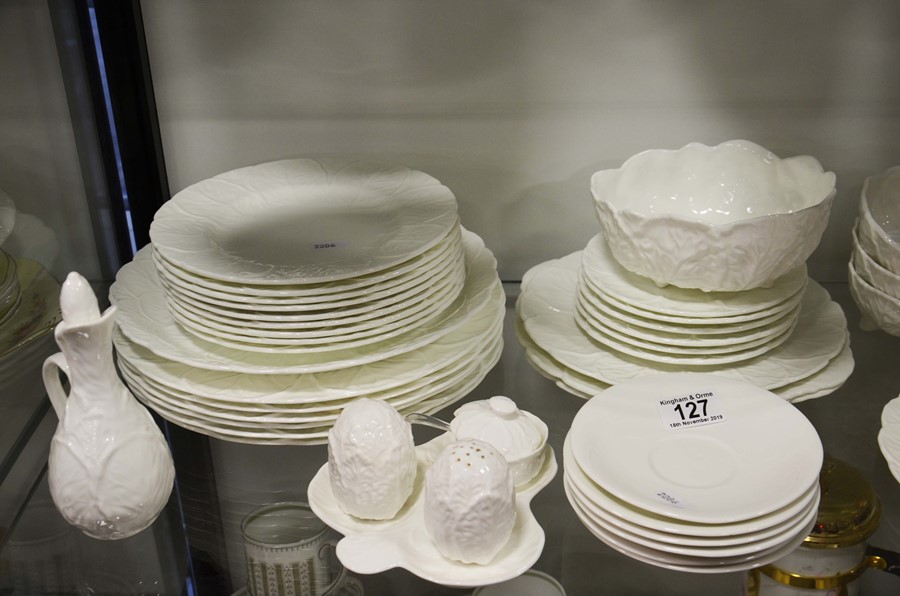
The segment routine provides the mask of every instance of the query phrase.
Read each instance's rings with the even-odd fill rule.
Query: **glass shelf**
[[[240,524],[245,515],[265,503],[306,500],[306,486],[327,457],[326,447],[256,446],[214,440],[168,424],[169,435],[178,471],[178,489],[164,514],[150,530],[123,542],[105,543],[89,539],[66,527],[51,506],[45,483],[39,483],[0,556],[3,565],[13,560],[31,561],[32,566],[51,559],[60,563],[56,594],[101,587],[108,593],[199,594],[203,596],[238,593],[245,585],[245,560]],[[871,484],[885,507],[881,523],[870,543],[885,549],[900,551],[900,485],[891,475],[876,443],[881,408],[898,393],[896,370],[900,340],[880,332],[861,332],[858,325],[859,315],[845,284],[824,284],[847,313],[857,368],[844,386],[830,396],[798,404],[799,409],[814,423],[829,454],[856,467]],[[581,525],[564,497],[561,473],[533,499],[532,508],[547,537],[543,553],[534,568],[556,577],[570,594],[631,594],[704,595],[740,594],[744,574],[698,575],[670,571],[631,560],[599,542]],[[583,400],[565,392],[530,368],[513,333],[514,307],[519,285],[507,284],[508,305],[503,358],[466,400],[485,399],[494,395],[507,395],[549,424],[551,444],[559,457],[564,437]],[[465,594],[471,592],[432,584],[396,568],[374,576],[355,576],[366,594]],[[900,590],[900,578],[871,570],[860,580],[866,595],[895,594]],[[417,444],[433,436],[432,429],[416,427]],[[25,534],[35,531],[35,520],[41,520],[42,540],[27,539]],[[8,592],[12,594],[52,593],[33,583],[28,591]],[[449,420],[456,405],[437,415]],[[186,532],[187,552],[181,530],[182,522]]]

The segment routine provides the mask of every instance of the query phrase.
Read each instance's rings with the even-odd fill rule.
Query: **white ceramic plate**
[[[117,323],[124,334],[132,341],[167,359],[204,369],[259,374],[296,374],[341,369],[381,360],[420,348],[451,332],[467,322],[488,302],[505,303],[505,297],[496,269],[496,261],[479,236],[464,231],[464,245],[466,249],[466,281],[461,293],[451,306],[424,326],[370,346],[318,353],[300,354],[257,353],[238,350],[199,339],[181,328],[174,320],[168,309],[154,268],[141,267],[139,263],[129,263],[118,272],[116,281],[110,289],[110,300],[118,306]]]
[[[139,386],[130,388],[137,398],[164,418],[175,424],[205,435],[229,441],[252,444],[279,444],[308,445],[323,444],[327,442],[327,435],[330,425],[318,426],[308,426],[297,429],[280,430],[268,428],[253,429],[241,424],[230,424],[213,421],[182,411],[178,411],[154,398],[152,394],[143,392]],[[402,415],[412,412],[432,413],[458,401],[470,393],[483,379],[499,359],[499,349],[496,358],[484,361],[477,373],[466,377],[460,384],[411,404],[399,410]]]
[[[843,385],[852,373],[855,367],[855,362],[850,345],[848,334],[846,343],[837,356],[830,361],[826,367],[807,378],[772,390],[776,394],[792,403],[796,403],[829,395],[833,393]]]
[[[693,317],[661,313],[641,309],[618,299],[593,286],[587,278],[582,277],[586,285],[590,287],[592,292],[601,298],[603,302],[625,312],[641,319],[652,319],[673,327],[681,326],[690,327],[708,327],[710,331],[732,328],[742,325],[761,325],[775,317],[784,315],[797,305],[801,299],[806,286],[802,288],[796,293],[778,304],[747,314],[722,317]]]
[[[526,358],[535,369],[565,391],[582,398],[587,399],[608,388],[610,384],[588,377],[564,366],[543,350],[533,341],[524,329],[521,319],[517,317],[516,324],[516,336],[525,351]],[[786,385],[768,389],[784,399],[793,403],[826,396],[831,394],[842,386],[853,372],[855,365],[848,334],[846,343],[839,353],[822,369],[807,377]],[[648,366],[647,373],[652,374],[659,371]]]
[[[789,338],[796,320],[776,336],[754,340],[745,344],[736,344],[712,347],[686,347],[655,344],[621,334],[609,329],[599,329],[592,324],[577,303],[575,309],[575,321],[582,332],[596,342],[618,351],[641,359],[683,366],[700,366],[725,365],[747,360],[768,352],[780,345]]]
[[[590,479],[579,466],[572,452],[570,436],[566,436],[564,443],[563,465],[567,479],[584,494],[588,495],[593,503],[631,528],[641,527],[682,537],[709,540],[740,539],[745,536],[749,540],[765,535],[779,528],[785,523],[799,515],[819,493],[818,479],[810,485],[802,495],[781,509],[762,516],[723,524],[698,523],[675,518],[644,510],[631,503],[622,500],[609,493]]]
[[[331,327],[307,332],[301,331],[294,332],[273,330],[263,331],[231,327],[198,319],[195,313],[180,308],[170,302],[169,306],[173,319],[185,329],[204,340],[241,350],[269,353],[305,353],[341,350],[378,343],[419,328],[442,313],[455,302],[464,284],[464,279],[453,279],[440,286],[437,298],[416,303],[396,317],[379,320],[380,324],[366,324],[349,328]]]
[[[150,227],[150,237],[157,250],[171,263],[205,277],[237,283],[274,284],[314,283],[349,278],[392,267],[426,251],[442,239],[457,221],[457,204],[452,192],[433,177],[411,169],[357,161],[294,159],[266,163],[230,171],[200,182],[177,193],[158,210]]]
[[[274,328],[298,328],[306,326],[345,325],[366,320],[403,309],[408,301],[421,299],[433,292],[436,280],[465,278],[464,254],[460,246],[460,252],[452,259],[434,265],[434,270],[423,271],[409,286],[397,291],[381,292],[375,285],[368,296],[347,301],[329,302],[322,301],[310,304],[295,305],[245,304],[229,303],[200,295],[185,286],[175,286],[165,272],[157,268],[159,277],[165,288],[168,300],[196,310],[205,317],[225,323]]]
[[[213,425],[235,426],[248,431],[294,431],[332,425],[340,414],[345,403],[333,404],[333,410],[311,413],[304,416],[279,417],[251,415],[199,407],[195,401],[188,401],[151,385],[141,379],[139,374],[124,366],[122,372],[130,387],[136,387],[145,397],[177,414],[205,421]],[[470,379],[481,374],[484,362],[496,362],[503,342],[497,342],[484,352],[476,354],[481,359],[477,362],[470,362],[464,369],[455,371],[442,378],[437,378],[411,392],[383,400],[399,410],[405,410],[433,397],[455,390],[462,386]],[[372,398],[383,399],[376,396]]]
[[[400,318],[412,311],[423,308],[423,303],[435,297],[446,294],[450,285],[463,283],[466,276],[461,261],[460,266],[453,271],[442,271],[447,274],[434,283],[424,279],[422,286],[386,302],[377,301],[359,308],[354,308],[343,313],[338,309],[311,311],[296,314],[247,311],[243,313],[231,312],[192,299],[184,295],[176,295],[164,277],[159,277],[169,305],[203,321],[210,326],[237,330],[242,333],[251,330],[261,333],[277,332],[304,333],[328,333],[331,328],[336,333],[365,329]]]
[[[574,458],[585,474],[609,493],[640,508],[677,519],[701,523],[729,523],[758,517],[785,507],[804,493],[818,479],[823,457],[822,444],[813,426],[796,408],[774,394],[744,382],[708,374],[678,373],[650,376],[614,386],[588,401],[574,417],[570,433]],[[659,401],[709,393],[709,411],[704,410],[703,416],[724,415],[723,421],[671,429],[663,412],[673,406],[662,406]],[[683,417],[683,425],[702,419]]]
[[[253,308],[263,310],[269,307],[275,310],[286,307],[298,309],[307,308],[320,308],[322,303],[344,307],[382,297],[388,294],[407,289],[428,271],[447,265],[463,252],[460,227],[457,223],[439,243],[424,253],[399,265],[377,272],[344,280],[316,284],[261,286],[244,283],[221,282],[190,273],[167,261],[154,250],[153,257],[158,270],[179,287],[207,300],[236,308],[246,307],[249,303]]]
[[[592,534],[607,545],[625,555],[636,560],[672,570],[696,573],[725,573],[743,571],[761,566],[777,560],[794,551],[803,541],[814,525],[814,521],[806,528],[779,547],[762,554],[731,560],[706,559],[701,560],[664,554],[621,539],[603,530],[582,512],[578,504],[571,499],[566,489],[571,504],[578,518]]]
[[[671,325],[664,321],[653,322],[649,325],[636,324],[631,322],[639,318],[634,316],[623,317],[616,313],[614,307],[605,303],[583,283],[579,282],[577,291],[578,303],[583,309],[589,321],[600,329],[606,329],[637,340],[672,346],[691,347],[707,347],[726,346],[745,343],[766,338],[770,339],[791,326],[799,313],[799,304],[802,294],[797,296],[795,305],[784,312],[747,323],[741,323],[734,327],[728,324],[691,326],[686,333],[683,325]],[[741,328],[748,324],[753,326]]]
[[[853,372],[855,363],[848,341],[837,356],[830,361],[826,367],[808,377],[781,387],[771,388],[772,392],[792,403],[796,403],[829,395],[841,387]],[[608,388],[609,384],[588,377],[566,367],[554,359],[536,345],[522,328],[521,321],[517,321],[517,337],[525,350],[526,358],[536,370],[555,383],[561,388],[574,395],[587,399]],[[659,371],[648,366],[647,373],[652,374]]]
[[[567,368],[603,383],[614,384],[643,376],[651,372],[680,372],[680,367],[663,364],[649,366],[647,362],[606,350],[585,336],[574,322],[574,304],[581,254],[577,252],[564,258],[539,264],[525,274],[516,307],[528,334],[534,343]],[[743,380],[767,389],[784,386],[809,377],[824,368],[845,347],[847,336],[847,322],[841,307],[830,300],[822,287],[810,280],[807,291],[822,298],[816,309],[802,310],[793,333],[785,343],[762,356],[736,364],[710,367],[704,371]]]
[[[799,304],[803,294],[802,290],[784,302],[770,308],[753,314],[754,318],[742,317],[734,317],[722,319],[706,319],[665,316],[649,311],[641,311],[639,315],[628,311],[629,305],[615,305],[614,298],[604,296],[593,289],[581,276],[579,281],[583,287],[585,295],[590,301],[595,310],[599,311],[629,327],[651,332],[675,333],[697,337],[708,335],[713,337],[723,334],[751,333],[756,329],[773,323],[783,318]],[[638,309],[631,308],[632,311],[638,312]]]
[[[502,334],[502,323],[505,313],[504,305],[492,302],[484,305],[465,324],[416,350],[408,351],[386,359],[343,369],[303,374],[247,374],[228,371],[202,369],[165,359],[130,341],[116,329],[112,339],[119,355],[139,369],[144,377],[152,379],[162,385],[231,407],[257,404],[269,408],[280,407],[292,408],[384,392],[413,383],[446,368],[463,356]]]
[[[628,272],[615,261],[602,235],[596,235],[587,245],[582,254],[583,275],[594,288],[622,303],[650,312],[665,315],[695,319],[727,319],[754,314],[782,303],[801,290],[807,282],[806,265],[798,267],[774,281],[771,287],[735,292],[706,292],[681,288],[674,286],[659,287],[648,279]]]
[[[564,478],[570,499],[579,505],[584,516],[609,534],[639,546],[667,555],[671,554],[695,558],[702,564],[704,559],[731,560],[738,557],[757,556],[783,546],[785,542],[809,526],[816,519],[818,512],[818,495],[811,501],[799,516],[776,528],[777,532],[769,537],[728,544],[705,543],[701,540],[695,540],[696,544],[689,545],[681,542],[664,541],[625,529],[621,524],[611,523],[606,516],[597,514],[597,509],[587,500],[582,497],[574,486]]]
[[[345,388],[321,386],[321,392],[302,390],[319,384],[314,380],[305,378],[316,374],[291,377],[285,380],[287,391],[279,391],[280,382],[275,381],[276,376],[252,376],[237,383],[222,373],[223,386],[233,382],[239,395],[235,397],[227,393],[210,398],[209,393],[217,393],[219,387],[176,380],[174,387],[152,376],[155,367],[146,365],[147,360],[129,361],[125,355],[135,351],[130,349],[117,349],[119,364],[151,387],[197,407],[215,412],[228,412],[245,417],[271,417],[281,419],[303,418],[319,412],[332,412],[360,397],[388,399],[410,394],[436,381],[471,365],[493,346],[502,342],[502,329],[498,326],[485,337],[467,344],[466,351],[437,368],[430,365],[422,370],[399,371],[399,376],[408,382],[383,378],[380,384],[387,387],[368,392],[363,387],[378,387],[379,383],[349,385]],[[363,380],[365,375],[362,370],[355,371],[347,370],[343,377],[350,383],[356,378]],[[318,373],[319,377],[338,376],[331,373]],[[274,388],[275,394],[265,393],[265,387]],[[123,341],[120,333],[117,341]]]
[[[230,408],[204,401],[196,396],[161,386],[146,378],[132,365],[120,359],[120,370],[130,385],[138,385],[141,391],[174,410],[208,420],[225,424],[237,424],[251,429],[270,428],[298,428],[303,426],[329,424],[333,422],[347,404],[359,398],[327,402],[307,409],[249,411]],[[396,391],[370,394],[364,397],[386,401],[398,410],[460,385],[466,377],[479,374],[484,361],[496,361],[503,342],[499,337],[470,354],[468,358],[449,369],[425,378],[411,386],[404,386]]]
[[[331,491],[327,464],[321,468],[309,484],[308,497],[313,512],[329,526],[346,536],[337,545],[337,555],[343,565],[354,572],[364,574],[378,573],[394,567],[401,567],[426,580],[448,586],[471,587],[501,582],[520,575],[535,563],[543,550],[545,535],[530,509],[531,499],[555,477],[557,466],[552,448],[548,446],[543,467],[534,479],[516,491],[516,522],[509,542],[488,565],[466,564],[448,559],[438,551],[425,528],[423,499],[424,473],[451,438],[443,435],[415,449],[419,462],[415,490],[408,501],[394,519],[381,521],[360,520],[342,512]]]
[[[572,496],[581,506],[586,515],[612,533],[641,544],[664,551],[701,556],[731,556],[759,551],[783,542],[786,537],[794,535],[810,522],[809,516],[817,515],[818,492],[808,501],[806,506],[796,517],[757,533],[720,537],[696,537],[658,531],[644,526],[632,524],[607,512],[591,500],[591,496],[583,493],[569,477],[565,475],[564,479]]]

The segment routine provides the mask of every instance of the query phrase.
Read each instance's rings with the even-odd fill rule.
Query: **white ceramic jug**
[[[76,272],[69,274],[61,290],[61,305],[63,320],[55,329],[55,338],[62,351],[47,358],[43,367],[44,386],[60,421],[50,447],[48,477],[51,497],[65,519],[91,537],[102,539],[119,539],[134,535],[152,524],[168,500],[173,486],[174,470],[172,458],[162,434],[149,413],[131,394],[118,377],[113,359],[111,336],[116,308],[111,306],[101,316],[96,298],[87,281]],[[71,387],[68,395],[61,382],[59,370],[68,377]]]

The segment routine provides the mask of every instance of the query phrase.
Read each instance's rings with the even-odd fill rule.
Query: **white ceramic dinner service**
[[[811,424],[796,408],[771,393],[744,382],[704,373],[676,373],[650,376],[614,386],[590,399],[577,414],[565,441],[563,459],[565,492],[576,514],[589,531],[612,548],[641,561],[666,568],[697,573],[720,573],[750,569],[776,560],[800,545],[815,523],[820,495],[818,479],[823,459],[822,443]]]
[[[498,361],[502,345],[503,294],[493,256],[478,236],[460,226],[453,194],[431,176],[410,169],[355,161],[294,159],[238,169],[195,184],[177,194],[157,212],[151,227],[151,243],[118,273],[109,298],[117,306],[115,343],[122,375],[138,398],[175,424],[215,437],[249,443],[319,444],[327,441],[327,431],[347,404],[360,396],[384,400],[402,413],[433,412],[466,396]]]
[[[841,309],[821,286],[808,278],[805,260],[820,238],[834,192],[834,174],[824,172],[816,160],[805,156],[781,160],[756,145],[742,140],[709,147],[693,143],[677,151],[646,152],[633,157],[621,169],[598,172],[592,179],[592,190],[602,230],[579,252],[537,265],[525,274],[517,304],[517,336],[531,365],[563,389],[586,398],[614,384],[649,374],[679,371],[712,372],[749,382],[795,401],[827,395],[840,387],[854,369],[846,321]],[[799,246],[795,240],[796,228],[809,231]]]
[[[900,167],[894,167],[881,174],[869,177],[864,184],[859,206],[859,213],[853,233],[852,254],[848,267],[849,282],[851,294],[863,315],[862,325],[864,329],[879,328],[892,335],[900,335]]]

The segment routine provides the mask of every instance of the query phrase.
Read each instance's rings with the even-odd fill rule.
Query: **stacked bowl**
[[[809,420],[781,398],[746,383],[704,374],[663,374],[618,385],[589,400],[576,416],[564,444],[564,487],[571,505],[586,528],[608,546],[635,559],[666,568],[697,573],[720,573],[750,569],[775,561],[799,546],[815,524],[820,494],[818,479],[823,459],[822,445]]]
[[[347,403],[363,396],[386,401],[402,412],[433,412],[465,396],[499,360],[504,302],[494,257],[478,236],[459,226],[455,196],[434,178],[411,169],[354,161],[298,159],[267,163],[225,173],[182,190],[157,212],[151,227],[151,243],[120,271],[109,295],[117,310],[118,327],[114,337],[120,369],[136,396],[169,421],[202,433],[238,442],[308,444],[325,443],[328,430]]]
[[[849,265],[849,279],[851,294],[863,314],[863,327],[868,328],[879,328],[892,335],[900,336],[900,167],[894,167],[879,175],[869,177],[864,183],[856,225],[853,232],[852,255]]]
[[[712,147],[694,143],[675,151],[647,151],[630,158],[621,168],[596,172],[590,184],[602,230],[582,251],[534,267],[525,275],[517,308],[517,333],[533,366],[567,390],[586,398],[614,384],[652,373],[686,370],[715,373],[741,379],[795,401],[830,394],[846,380],[853,368],[845,316],[821,286],[808,278],[805,262],[818,243],[826,225],[835,191],[835,177],[809,156],[780,159],[758,145],[745,141],[731,141]]]

